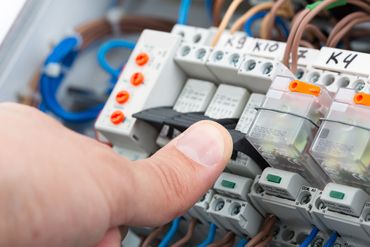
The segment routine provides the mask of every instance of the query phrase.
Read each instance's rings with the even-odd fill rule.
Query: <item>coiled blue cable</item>
[[[172,221],[172,224],[170,228],[160,243],[158,247],[165,247],[169,246],[170,243],[173,238],[178,230],[180,223],[180,217],[179,217]]]
[[[57,100],[56,97],[57,92],[65,76],[66,70],[70,68],[78,55],[79,50],[80,40],[76,37],[72,36],[64,39],[57,45],[54,48],[44,62],[44,70],[41,75],[40,82],[40,92],[42,96],[42,100],[41,109],[45,111],[50,111],[58,117],[65,121],[76,123],[94,120],[99,113],[103,106],[103,104],[97,106],[82,112],[75,113],[64,110]],[[48,70],[50,66],[54,66],[60,70],[59,72],[53,75]]]
[[[197,245],[197,247],[206,247],[214,241],[216,233],[217,228],[215,224],[211,223],[213,224],[210,224],[210,225],[207,237],[201,244]]]
[[[333,247],[336,241],[337,237],[337,233],[335,232],[333,232],[330,236],[330,237],[326,243],[325,242],[324,247]]]
[[[134,49],[136,44],[133,42],[125,40],[110,40],[101,45],[97,53],[97,57],[99,65],[109,74],[115,79],[110,80],[115,82],[118,78],[121,71],[121,67],[119,68],[114,68],[110,65],[106,59],[106,54],[113,49],[119,48],[123,48],[127,49],[132,50]]]
[[[237,244],[235,247],[244,247],[249,241],[246,239],[241,239]]]
[[[262,12],[258,12],[250,18],[248,19],[244,25],[244,29],[248,36],[253,37],[253,34],[252,27],[255,21],[259,20],[265,17],[268,13],[267,11],[260,11]],[[275,20],[278,26],[283,32],[286,37],[290,36],[289,35],[289,29],[287,25],[283,19],[281,17],[277,16]]]
[[[177,23],[179,24],[186,25],[188,21],[188,18],[189,10],[191,6],[191,0],[181,0],[180,6],[179,10]]]
[[[319,229],[315,227],[313,227],[310,233],[307,237],[300,245],[300,247],[308,247],[310,245],[317,235],[319,231]]]

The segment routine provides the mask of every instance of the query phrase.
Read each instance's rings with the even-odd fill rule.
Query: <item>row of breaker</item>
[[[135,113],[152,107],[171,106],[179,113],[202,112],[211,119],[234,118],[240,119],[235,129],[246,135],[248,139],[271,165],[280,169],[268,168],[262,171],[259,165],[246,155],[239,153],[231,160],[226,170],[219,178],[212,189],[190,210],[188,216],[195,217],[206,225],[213,221],[223,231],[232,231],[240,236],[253,237],[258,231],[265,215],[274,214],[280,219],[273,242],[275,246],[294,246],[305,238],[313,226],[321,229],[314,246],[319,246],[333,232],[337,232],[341,237],[336,243],[357,246],[366,246],[370,239],[368,195],[360,189],[327,182],[337,175],[334,160],[344,162],[335,155],[343,154],[346,158],[353,157],[353,153],[347,154],[346,150],[353,152],[354,148],[347,145],[360,146],[356,151],[360,154],[360,165],[355,166],[357,170],[345,173],[336,180],[368,190],[366,174],[366,155],[360,152],[366,151],[368,134],[366,119],[367,109],[363,104],[352,104],[353,99],[360,91],[367,92],[370,72],[364,66],[370,62],[370,55],[325,47],[319,50],[300,48],[299,68],[295,76],[280,63],[285,43],[248,38],[242,33],[224,34],[215,49],[208,46],[214,30],[175,25],[172,34],[149,31],[143,33],[117,84],[96,123],[96,128],[106,141],[112,143],[116,151],[133,159],[146,157],[180,133],[163,126],[159,134],[155,128],[132,117]],[[322,160],[315,159],[311,147],[320,124],[325,126],[316,139],[323,141],[316,150]],[[352,126],[355,118],[361,118],[356,123],[361,122],[361,126]],[[344,138],[342,133],[349,134],[351,138]],[[331,142],[339,145],[330,144],[330,138],[339,138]],[[300,83],[297,79],[315,84]],[[333,155],[328,159],[324,159],[328,153]],[[338,129],[338,124],[346,127]],[[333,134],[328,131],[337,129]],[[366,94],[361,94],[366,100]]]

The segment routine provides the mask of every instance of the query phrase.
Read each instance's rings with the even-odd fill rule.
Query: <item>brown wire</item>
[[[229,242],[234,240],[235,238],[235,237],[234,233],[230,232],[228,232],[222,239],[211,244],[206,247],[222,247],[224,245],[229,243]]]
[[[226,0],[216,0],[214,1],[213,12],[213,24],[214,26],[218,26],[219,25],[221,21],[221,17],[223,8],[225,1]]]
[[[158,238],[158,236],[162,234],[162,232],[163,234],[166,228],[166,226],[162,226],[158,228],[157,228],[148,235],[145,239],[141,246],[142,247],[146,247],[150,246],[150,245],[154,240]]]
[[[298,65],[298,51],[299,43],[305,31],[306,27],[311,21],[313,19],[323,10],[329,5],[334,3],[337,1],[335,0],[324,0],[323,2],[310,11],[308,13],[302,20],[299,25],[295,33],[291,47],[292,61],[291,66],[291,70],[294,74],[296,72]]]
[[[305,40],[301,40],[299,45],[303,47],[315,49],[315,46],[310,42]]]
[[[262,242],[261,242],[254,247],[268,247],[271,242],[273,238],[273,234],[268,235]]]
[[[293,20],[292,26],[286,44],[286,46],[283,59],[283,64],[287,66],[289,66],[289,62],[292,46],[293,41],[295,36],[295,34],[300,25],[302,20],[309,14],[310,10],[309,9],[305,9],[299,13],[298,14]]]
[[[370,16],[369,15],[362,17],[358,17],[358,18],[349,23],[333,37],[332,41],[327,45],[330,47],[336,47],[337,45],[343,37],[345,37],[349,32],[355,25],[370,21]]]
[[[324,44],[326,43],[328,38],[325,35],[317,26],[310,24],[309,23],[306,27],[306,32],[311,33],[322,43]]]
[[[311,22],[311,20],[329,5],[337,1],[335,0],[325,0],[311,11],[307,9],[302,12],[305,14],[302,19],[297,21],[298,25],[296,25],[292,29],[288,39],[286,50],[284,54],[284,64],[288,65],[289,61],[290,53],[292,56],[292,62],[290,67],[293,72],[295,72],[297,68],[298,58],[298,50],[299,44],[307,25]],[[363,9],[368,12],[370,9],[369,5],[359,0],[348,0],[348,3],[354,5]]]
[[[277,220],[275,216],[268,216],[270,217],[266,218],[265,222],[260,232],[254,237],[250,240],[246,246],[247,247],[255,247],[255,245],[259,244],[265,238],[269,236]]]
[[[184,237],[176,242],[172,245],[170,246],[173,247],[180,247],[184,245],[190,241],[191,237],[192,237],[196,226],[198,221],[194,218],[192,218],[190,223],[189,224],[188,230]]]
[[[354,12],[346,16],[340,21],[335,25],[330,34],[327,41],[326,45],[329,46],[329,45],[332,41],[333,37],[349,23],[355,19],[359,17],[362,17],[368,15],[364,12],[360,11],[356,12]]]

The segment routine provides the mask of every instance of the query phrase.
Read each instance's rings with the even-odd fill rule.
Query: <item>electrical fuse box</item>
[[[214,96],[205,113],[205,115],[209,117],[214,119],[231,118],[239,118],[242,112],[242,111],[246,104],[249,96],[249,91],[243,88],[229,85],[221,84],[218,88]]]
[[[370,111],[370,104],[366,103],[369,95],[362,93],[358,93],[354,90],[344,88],[339,90],[332,105],[317,134],[310,151],[315,160],[317,161],[335,182],[361,188],[370,193],[370,125],[369,121]]]
[[[250,237],[254,236],[257,234],[262,222],[262,217],[251,204],[245,201],[230,198],[216,194],[213,197],[209,208],[207,212],[219,228],[230,230],[239,235],[246,235]]]
[[[295,172],[306,178],[308,182],[317,187],[323,188],[330,179],[318,164],[317,164],[310,155],[309,150],[316,132],[317,132],[320,119],[325,116],[332,101],[331,97],[326,89],[322,87],[294,80],[294,77],[277,76],[270,88],[253,124],[248,133],[247,138],[251,143],[261,154],[271,166],[283,170]]]
[[[247,196],[248,194],[253,181],[252,179],[224,172],[219,177],[216,181],[214,185],[214,190],[220,194],[221,194],[234,198],[240,199],[245,201],[249,200]]]

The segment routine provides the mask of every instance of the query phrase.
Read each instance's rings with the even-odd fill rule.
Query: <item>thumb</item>
[[[132,162],[130,172],[130,191],[126,198],[124,207],[115,212],[114,218],[122,221],[117,223],[136,226],[151,226],[164,224],[174,218],[183,214],[212,186],[217,178],[224,169],[226,164],[230,158],[232,150],[232,141],[230,136],[226,130],[220,125],[214,122],[208,121],[202,121],[192,126],[151,157],[145,160]]]

